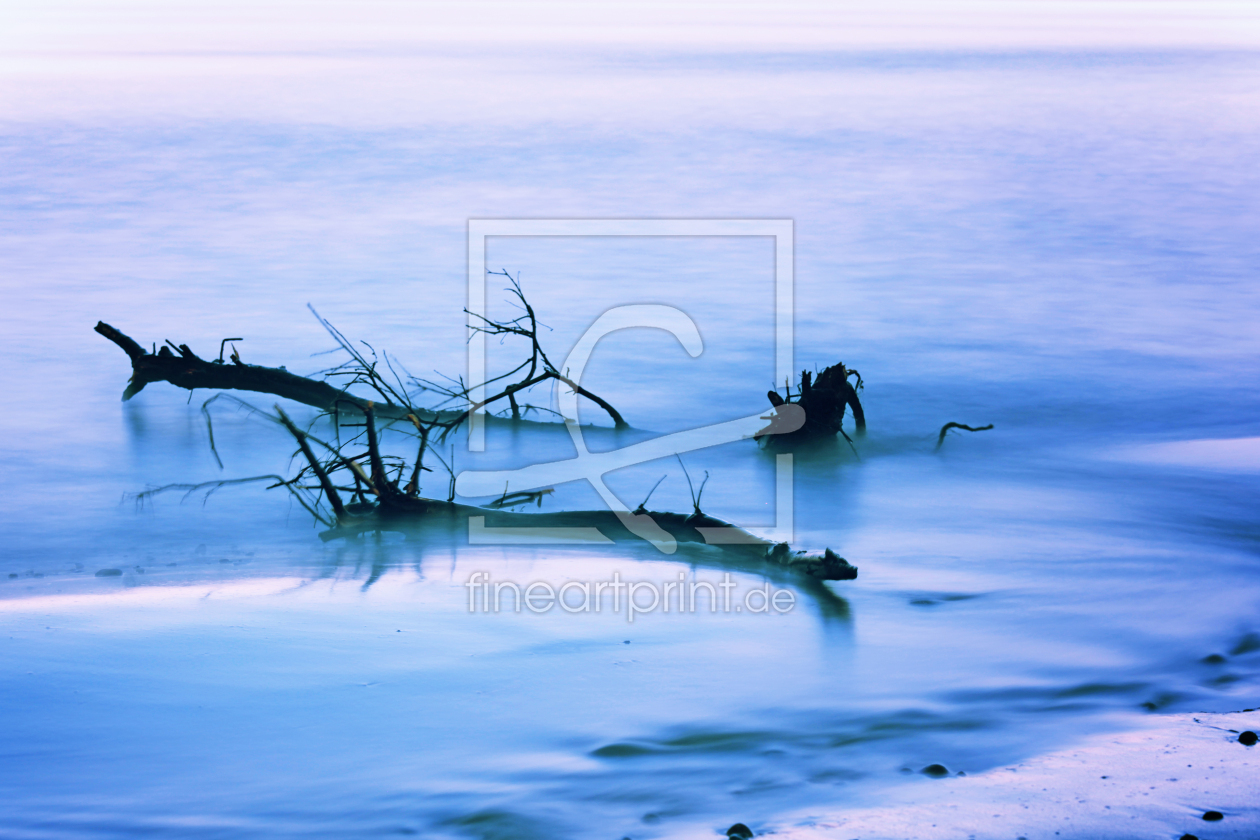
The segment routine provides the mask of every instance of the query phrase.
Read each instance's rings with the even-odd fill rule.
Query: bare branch
[[[993,424],[980,427],[974,427],[954,422],[950,422],[943,425],[939,433],[936,445],[933,451],[939,451],[947,434],[950,429],[960,429],[972,432],[990,430],[994,428]]]

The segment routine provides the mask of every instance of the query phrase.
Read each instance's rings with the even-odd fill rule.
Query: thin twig
[[[647,494],[644,499],[634,512],[637,514],[646,512],[646,505],[651,496],[668,475],[664,474],[652,487]]]
[[[699,507],[693,485],[686,467],[682,460],[680,455],[676,453],[675,456],[683,470],[689,489],[689,494],[693,503],[693,507],[698,513]]]
[[[315,474],[338,520],[346,516],[346,511],[343,503],[333,484],[311,450],[305,433],[299,429],[277,404],[275,408],[280,421],[296,439],[312,470]]]

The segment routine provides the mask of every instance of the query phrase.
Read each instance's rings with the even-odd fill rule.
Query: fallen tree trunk
[[[373,510],[339,517],[335,526],[322,532],[320,536],[325,541],[379,531],[402,531],[444,529],[466,536],[469,531],[469,519],[480,518],[482,527],[524,534],[544,532],[548,529],[595,529],[611,542],[642,542],[642,538],[628,530],[614,512],[594,510],[541,513],[522,513],[423,498],[383,496]],[[748,562],[761,561],[814,579],[839,581],[856,579],[859,570],[828,548],[821,553],[794,551],[786,544],[764,540],[732,524],[706,514],[684,514],[667,511],[648,511],[647,515],[680,544],[713,545],[725,554]],[[720,531],[727,536],[720,542],[711,542],[711,535]]]
[[[613,511],[577,511],[528,514],[454,503],[454,470],[444,462],[452,477],[450,496],[445,502],[419,495],[418,479],[427,449],[431,433],[456,426],[469,410],[436,412],[385,401],[364,399],[324,382],[292,374],[285,369],[245,364],[234,351],[228,361],[200,359],[187,345],[166,344],[150,353],[131,337],[100,321],[94,330],[121,348],[132,362],[132,378],[122,398],[127,401],[151,382],[167,382],[185,389],[243,390],[280,396],[333,414],[352,409],[363,415],[367,452],[349,456],[346,449],[358,440],[333,445],[319,440],[295,425],[278,405],[273,419],[282,425],[296,441],[307,466],[291,479],[266,476],[296,495],[305,507],[329,528],[321,536],[327,540],[374,531],[455,528],[468,532],[478,516],[483,527],[494,529],[586,529],[612,541],[646,539],[627,526],[625,517]],[[814,580],[853,580],[859,570],[827,548],[822,554],[794,551],[786,544],[766,540],[701,512],[697,495],[692,514],[635,510],[633,517],[646,516],[678,543],[715,545],[729,556],[756,564],[762,562]],[[391,480],[378,436],[377,421],[409,420],[419,434],[419,448],[411,479],[404,488],[401,483],[402,467],[395,456],[388,456],[396,474]],[[350,349],[343,337],[329,329],[357,362],[356,375],[383,396],[396,395],[404,402],[408,397],[385,382],[376,367]],[[611,407],[547,365],[548,373],[604,407],[621,428],[626,423]],[[842,417],[848,373],[839,365],[818,377],[828,387],[838,377]],[[806,373],[799,401],[804,405],[815,399]],[[352,478],[354,487],[338,486],[333,476],[339,472]],[[332,454],[328,458],[317,457],[309,442],[315,442]],[[308,471],[319,485],[306,488],[299,483]],[[190,487],[216,487],[255,479],[238,479]],[[318,511],[321,495],[331,508],[331,518]],[[318,492],[314,504],[303,497],[303,490]],[[342,491],[358,497],[357,503],[342,500]],[[519,388],[511,387],[499,397],[511,398]],[[358,462],[366,455],[369,462],[366,473]],[[514,419],[521,417],[513,401]],[[466,397],[466,388],[452,394]]]
[[[166,343],[155,352],[147,352],[137,341],[108,324],[99,321],[94,330],[118,346],[128,355],[132,365],[132,375],[122,400],[129,400],[151,383],[166,382],[188,390],[205,389],[249,391],[274,395],[330,412],[349,409],[363,410],[369,401],[327,383],[293,374],[285,369],[242,363],[234,352],[229,362],[201,359],[186,344],[175,346]],[[388,419],[404,419],[416,410],[377,401],[374,405],[378,416]],[[431,419],[436,413],[430,412],[424,419]]]
[[[533,529],[595,529],[608,539],[643,539],[628,528],[622,518],[612,511],[576,511],[528,514],[439,501],[410,494],[389,478],[381,456],[375,420],[375,407],[369,404],[365,409],[365,424],[370,470],[370,491],[377,500],[374,508],[359,515],[342,510],[336,515],[335,526],[326,533],[326,540],[366,530],[385,530],[410,522],[431,522],[434,518],[467,521],[472,517],[481,517],[483,527],[510,529],[525,527]],[[672,512],[635,512],[647,516],[678,542],[715,545],[748,558],[765,560],[799,573],[822,580],[850,580],[856,578],[858,569],[828,549],[821,555],[791,550],[787,544],[764,540],[736,526],[700,512],[698,497],[691,515]],[[340,506],[330,482],[321,475],[321,465],[305,444],[304,435],[280,412],[282,422],[299,443],[303,454],[335,507]]]
[[[286,488],[327,529],[320,534],[324,541],[382,531],[432,533],[444,532],[447,538],[471,539],[478,531],[491,537],[543,537],[562,543],[575,537],[596,542],[657,541],[638,526],[648,517],[661,532],[680,544],[711,545],[735,562],[758,566],[763,563],[816,580],[851,580],[857,578],[858,570],[828,548],[820,554],[792,550],[788,544],[762,539],[741,528],[701,512],[699,496],[693,496],[693,514],[645,510],[643,504],[630,515],[609,510],[564,511],[543,513],[521,513],[494,507],[481,507],[454,502],[454,476],[447,501],[420,496],[414,480],[402,487],[400,467],[392,479],[382,452],[374,405],[364,405],[366,452],[359,451],[363,443],[331,445],[300,429],[278,405],[274,419],[293,437],[306,464],[291,480],[272,475],[188,485],[170,485],[141,493],[138,501],[169,490],[213,492],[223,486],[261,480],[275,481],[271,486]],[[338,485],[335,475],[352,475],[355,486]],[[316,456],[312,442],[332,453],[323,459]],[[357,496],[360,501],[349,503],[342,499],[342,492]],[[308,474],[317,481],[314,487],[300,483]],[[319,511],[321,496],[332,511]],[[367,457],[366,471],[357,461]],[[532,500],[533,494],[515,494]],[[315,492],[314,500],[305,494]]]
[[[227,361],[201,359],[185,344],[175,345],[168,341],[151,353],[129,336],[105,322],[98,322],[94,330],[118,346],[127,354],[132,365],[132,375],[121,399],[128,401],[152,382],[166,382],[191,391],[199,389],[251,391],[285,398],[331,413],[348,411],[361,413],[371,401],[378,417],[388,420],[406,420],[413,415],[420,420],[455,427],[472,412],[506,398],[512,405],[512,420],[527,423],[516,400],[517,392],[552,379],[562,382],[606,411],[618,430],[632,428],[610,403],[551,368],[488,399],[473,404],[468,387],[458,390],[434,389],[444,396],[468,400],[468,408],[458,410],[432,410],[397,403],[379,396],[371,400],[353,394],[323,381],[293,374],[283,367],[270,367],[244,363],[234,351]],[[362,380],[380,383],[383,379],[360,357]],[[386,388],[383,396],[396,395],[406,400],[406,395],[392,388]],[[346,346],[339,332],[333,335]],[[331,325],[321,319],[321,323],[332,331]]]

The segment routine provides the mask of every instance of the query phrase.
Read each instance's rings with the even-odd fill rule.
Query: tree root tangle
[[[852,410],[856,435],[863,436],[867,428],[864,412],[856,391],[862,388],[862,378],[856,370],[849,369],[841,362],[824,369],[815,377],[808,371],[802,371],[796,395],[792,393],[790,383],[785,383],[786,397],[773,390],[767,392],[768,401],[776,408],[787,403],[796,403],[805,411],[805,423],[800,429],[786,434],[758,436],[758,440],[777,449],[789,447],[805,442],[830,438],[839,433],[852,443],[842,427],[846,407]],[[857,377],[856,387],[848,381],[850,377]]]

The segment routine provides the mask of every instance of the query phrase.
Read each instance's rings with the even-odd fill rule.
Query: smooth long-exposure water
[[[738,820],[760,829],[793,816],[868,805],[898,786],[935,784],[914,771],[934,762],[972,775],[1159,712],[1255,707],[1260,696],[1260,577],[1257,557],[1260,201],[1260,53],[1193,50],[695,51],[399,51],[379,53],[8,56],[0,78],[0,252],[4,489],[0,602],[0,835],[7,837],[703,837]],[[835,549],[862,570],[825,594],[778,576],[797,602],[786,614],[469,614],[467,580],[477,570],[497,580],[720,580],[724,561],[714,548],[470,546],[465,536],[321,541],[309,516],[279,491],[251,484],[137,507],[126,495],[157,485],[289,471],[291,445],[281,430],[243,412],[216,410],[217,468],[195,395],[158,383],[122,404],[128,360],[91,328],[102,319],[147,345],[169,339],[209,357],[231,335],[245,360],[309,374],[329,365],[331,343],[305,305],[423,375],[463,373],[468,218],[746,218],[795,220],[795,368],[844,363],[862,372],[869,435],[795,456],[794,546]],[[694,360],[665,332],[627,331],[603,340],[584,381],[640,429],[666,433],[763,411],[774,380],[773,244],[767,238],[492,238],[486,263],[520,275],[558,359],[602,310],[624,303],[671,303],[695,319],[706,346]],[[704,510],[754,527],[773,524],[773,456],[744,441],[685,455],[693,478],[709,471]],[[562,428],[491,429],[486,455],[455,452],[459,470],[572,455]],[[663,474],[653,507],[689,511],[687,483],[672,459],[618,471],[608,482],[632,507]],[[545,511],[596,505],[590,486],[575,482],[543,501]],[[995,429],[951,435],[934,454],[937,429],[948,420]],[[490,364],[501,371],[519,350],[490,343]],[[425,492],[445,498],[446,476],[426,473]],[[733,575],[742,592],[764,580],[745,566]],[[604,450],[639,437],[595,434]],[[494,312],[510,312],[492,276]]]

